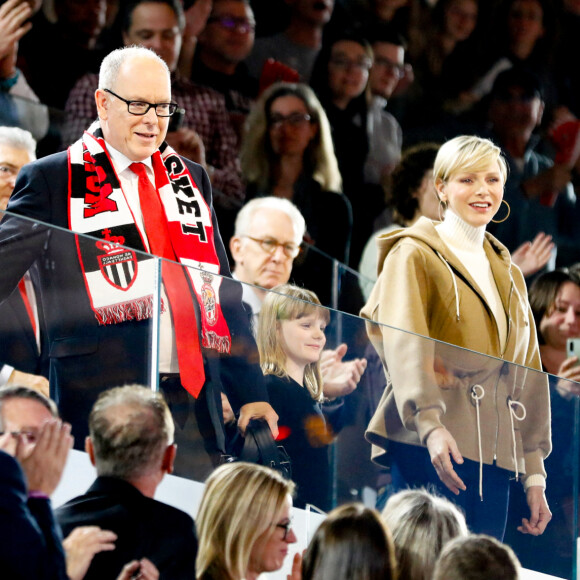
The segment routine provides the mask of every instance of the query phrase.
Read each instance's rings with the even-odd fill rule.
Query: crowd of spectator
[[[0,563],[11,579],[77,580],[99,578],[155,580],[159,578],[256,580],[263,572],[279,571],[297,538],[291,518],[295,484],[270,467],[241,462],[219,466],[207,480],[196,519],[198,529],[189,515],[152,497],[166,474],[172,472],[176,451],[173,420],[163,395],[134,384],[104,391],[92,408],[86,450],[97,471],[97,478],[87,491],[53,511],[51,497],[59,483],[73,440],[68,423],[60,421],[55,404],[36,390],[25,387],[0,387],[0,459],[2,463],[0,505]],[[331,511],[318,527],[304,554],[295,553],[290,580],[335,578],[348,580],[458,578],[468,579],[519,578],[520,564],[510,548],[488,536],[469,534],[463,515],[450,501],[423,489],[401,492],[391,497],[382,513],[358,503],[345,504]]]
[[[96,72],[103,56],[117,46],[137,44],[154,49],[171,69],[173,97],[183,112],[175,116],[167,140],[177,151],[202,164],[210,174],[217,214],[223,238],[230,239],[239,207],[255,196],[274,195],[294,200],[306,218],[305,242],[357,270],[364,245],[375,231],[393,222],[387,201],[391,190],[390,176],[405,147],[424,141],[442,142],[464,132],[491,136],[501,146],[510,163],[507,200],[514,203],[510,220],[492,231],[512,251],[544,231],[555,243],[552,265],[566,266],[578,261],[574,158],[553,164],[561,145],[550,138],[556,126],[576,120],[578,93],[569,47],[580,14],[574,1],[502,0],[482,3],[475,0],[405,1],[352,0],[286,1],[200,0],[183,4],[178,0],[126,0],[79,3],[57,0],[31,3],[9,0],[0,11],[1,123],[28,128],[39,141],[39,155],[69,147],[97,116],[93,96],[97,81]],[[274,81],[293,82],[298,85],[268,89]],[[324,305],[330,302],[330,295],[316,288]],[[353,300],[352,313],[363,304]]]
[[[562,443],[571,434],[573,383],[580,377],[556,332],[565,322],[555,320],[564,301],[571,335],[580,335],[575,308],[579,283],[574,264],[580,263],[580,207],[576,191],[580,173],[580,86],[574,66],[575,35],[580,29],[580,5],[572,0],[280,0],[86,0],[8,0],[0,5],[0,125],[28,130],[16,136],[0,127],[0,209],[4,209],[23,164],[67,149],[81,138],[98,116],[99,67],[103,58],[118,47],[137,45],[153,50],[170,69],[171,99],[177,105],[165,140],[176,152],[204,167],[211,184],[213,206],[234,279],[244,283],[242,301],[258,343],[270,399],[295,464],[297,488],[279,481],[281,495],[244,539],[244,554],[226,555],[233,538],[218,538],[228,546],[213,546],[217,517],[210,498],[204,499],[197,578],[251,578],[282,565],[283,557],[270,561],[263,550],[284,551],[293,540],[286,496],[294,496],[300,508],[311,502],[329,511],[333,503],[328,446],[353,411],[348,400],[369,365],[378,365],[376,353],[351,343],[324,350],[328,314],[313,318],[320,337],[311,375],[285,366],[295,354],[283,351],[276,363],[264,362],[264,342],[279,323],[309,317],[311,310],[288,315],[288,305],[276,305],[283,314],[271,314],[276,292],[293,293],[289,282],[312,291],[294,297],[325,306],[337,306],[336,266],[362,275],[361,283],[342,282],[346,309],[357,315],[376,277],[375,235],[412,225],[422,216],[442,220],[431,174],[438,145],[462,133],[488,137],[500,147],[509,169],[505,189],[508,217],[489,227],[525,274],[540,338],[543,369],[561,378],[549,384],[553,413],[560,414],[550,469],[561,474],[569,467],[571,449]],[[0,454],[12,476],[8,484],[24,504],[19,514],[36,554],[29,562],[38,578],[128,577],[195,577],[195,551],[170,540],[155,554],[123,540],[123,519],[175,520],[196,547],[194,523],[150,502],[163,475],[197,460],[192,450],[205,444],[182,438],[191,409],[179,420],[186,394],[170,372],[161,397],[150,400],[136,387],[101,399],[85,425],[93,399],[87,398],[72,433],[89,433],[87,449],[99,478],[85,495],[55,514],[67,537],[62,545],[56,519],[33,501],[48,499],[60,475],[55,473],[46,489],[31,484],[37,451],[23,443],[30,426],[4,426],[0,446],[21,463],[26,479],[14,462]],[[456,552],[499,560],[517,577],[517,559],[506,547],[475,535],[474,546],[457,541],[437,567],[434,558],[443,548],[441,530],[424,572],[411,572],[420,560],[407,561],[389,499],[383,516],[357,505],[333,513],[321,527],[303,559],[295,562],[292,578],[323,578],[340,560],[323,558],[322,550],[349,558],[340,525],[374,529],[360,544],[381,542],[384,558],[381,577],[419,578],[452,577]],[[32,281],[27,273],[16,290],[0,306],[0,333],[17,337],[0,345],[0,384],[22,385],[48,395],[49,362]],[[142,439],[156,429],[117,409],[133,406],[150,409],[160,423],[155,460],[122,473],[103,466],[103,443],[110,434],[109,406],[136,429],[115,436]],[[35,426],[43,445],[51,445],[59,466],[71,442],[50,403],[37,400],[54,418]],[[208,402],[210,420],[236,429],[234,413],[244,402],[230,401],[218,386]],[[566,525],[553,527],[552,541],[569,540],[571,489],[550,491]],[[567,551],[553,571],[566,575],[572,556]],[[382,377],[369,387],[376,404],[386,383]],[[305,415],[322,426],[299,434]],[[108,514],[104,520],[87,517],[92,505]],[[60,400],[68,420],[76,405]],[[102,389],[95,372],[92,397]],[[413,526],[409,514],[402,523],[407,533]],[[174,438],[185,452],[176,458]],[[472,577],[467,564],[458,577]],[[154,532],[139,524],[149,541]],[[347,563],[337,566],[349,578]]]

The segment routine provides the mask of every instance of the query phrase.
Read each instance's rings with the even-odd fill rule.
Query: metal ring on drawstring
[[[479,493],[481,501],[483,501],[483,491],[482,487],[483,473],[482,446],[481,439],[480,410],[480,402],[483,398],[485,394],[484,388],[480,385],[476,384],[471,387],[471,396],[474,401],[476,409],[477,424],[479,455]]]
[[[518,421],[523,421],[526,417],[526,408],[522,403],[518,401],[512,400],[511,396],[507,396],[507,404],[510,412],[510,416],[512,437],[512,442],[513,456],[515,468],[516,482],[519,478],[519,473],[517,461],[517,452],[515,435],[515,431],[514,418]],[[522,417],[518,416],[517,411],[518,408],[521,408],[523,412]]]

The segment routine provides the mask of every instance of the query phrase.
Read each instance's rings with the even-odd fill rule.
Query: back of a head
[[[400,577],[410,580],[430,580],[435,561],[444,546],[453,538],[467,536],[468,531],[464,516],[455,505],[445,498],[431,493],[424,489],[413,489],[399,492],[390,497],[382,513],[382,517],[391,531],[397,555]]]
[[[412,220],[419,206],[417,193],[421,186],[426,173],[432,171],[440,145],[436,143],[420,143],[405,150],[400,161],[395,168],[391,176],[391,187],[387,194],[387,203],[393,207],[395,221],[399,223]]]
[[[394,546],[388,529],[381,519],[379,513],[361,504],[347,504],[334,509],[318,528],[304,556],[302,574],[303,580],[353,580],[389,580],[397,577]]]
[[[162,395],[142,386],[130,385],[107,390],[101,394],[92,408],[89,418],[89,430],[95,454],[95,461],[98,475],[115,477],[126,480],[133,480],[160,468],[165,449],[173,442],[174,430],[173,421],[168,407]]]
[[[455,539],[447,544],[441,553],[434,570],[433,580],[518,580],[521,566],[516,556],[511,548],[492,537],[481,534]]]
[[[223,465],[214,470],[207,480],[196,520],[199,542],[196,568],[198,577],[211,570],[214,578],[239,579],[244,577],[248,568],[251,550],[259,536],[272,527],[288,496],[294,494],[294,483],[285,479],[276,471],[260,465],[240,462]]]

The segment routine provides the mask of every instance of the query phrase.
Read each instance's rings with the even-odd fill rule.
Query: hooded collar
[[[428,246],[458,275],[465,279],[477,292],[483,301],[487,304],[482,291],[464,265],[442,240],[435,227],[438,223],[422,216],[416,223],[411,226],[381,236],[377,239],[378,253],[378,274],[382,271],[384,261],[387,255],[401,239],[410,238],[420,241]],[[505,311],[509,311],[507,302],[512,284],[511,274],[506,277],[505,269],[511,270],[511,257],[506,247],[490,234],[485,232],[483,247],[489,262]]]

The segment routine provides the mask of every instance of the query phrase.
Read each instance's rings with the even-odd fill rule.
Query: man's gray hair
[[[0,126],[0,145],[4,145],[19,150],[25,150],[29,155],[32,161],[36,159],[36,141],[29,131],[16,127]]]
[[[130,385],[111,389],[103,392],[94,404],[89,417],[89,430],[95,454],[96,469],[99,476],[109,476],[127,480],[139,478],[159,468],[167,446],[173,443],[174,425],[169,409],[162,394],[138,385]]]
[[[137,57],[144,57],[153,59],[163,66],[167,73],[168,77],[170,76],[170,71],[163,59],[158,56],[153,50],[139,46],[129,46],[114,50],[105,57],[100,65],[98,89],[112,89],[115,85],[120,68],[127,59]]]
[[[298,246],[302,241],[306,227],[304,218],[299,210],[293,203],[286,199],[272,196],[268,196],[254,199],[246,203],[241,209],[237,215],[235,223],[235,236],[250,235],[249,229],[252,218],[255,212],[262,209],[268,209],[280,211],[286,214],[292,221],[294,233],[294,241]]]

